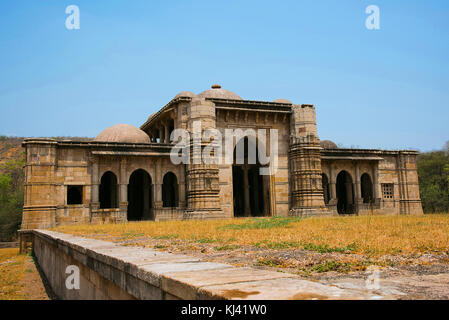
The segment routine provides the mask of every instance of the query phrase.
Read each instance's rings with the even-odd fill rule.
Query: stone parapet
[[[59,298],[68,300],[121,299],[137,299],[160,300],[176,299],[187,300],[234,299],[287,300],[292,299],[394,299],[401,296],[396,294],[373,292],[363,287],[347,288],[305,280],[293,274],[275,272],[251,268],[241,268],[225,264],[201,261],[197,258],[184,255],[167,253],[145,248],[122,246],[109,242],[84,238],[46,230],[25,230],[20,232],[21,240],[28,243],[32,240],[32,248],[38,262],[52,289]],[[66,271],[68,266],[75,266],[79,269],[80,283],[79,289],[67,289],[66,280],[69,275]]]

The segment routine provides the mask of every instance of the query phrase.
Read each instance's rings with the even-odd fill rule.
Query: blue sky
[[[413,148],[425,151],[441,148],[449,136],[449,1],[382,0],[308,1],[144,1],[20,0],[10,1],[0,0],[0,134],[23,136],[96,136],[102,129],[117,123],[127,123],[138,126],[179,92],[186,90],[198,93],[217,83],[246,99],[271,101],[277,98],[285,98],[297,103],[312,103],[317,107],[318,131],[321,139],[330,139],[346,147],[382,148],[391,149]],[[365,8],[372,3],[380,8],[380,30],[370,31],[365,28]],[[72,4],[78,5],[80,12],[80,30],[65,29],[65,8]]]

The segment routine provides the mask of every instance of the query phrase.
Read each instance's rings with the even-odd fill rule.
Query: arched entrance
[[[162,194],[163,203],[163,207],[177,207],[178,205],[178,184],[177,179],[175,174],[171,172],[169,172],[164,175],[163,179]]]
[[[322,184],[324,200],[325,204],[328,204],[330,200],[330,192],[328,179],[327,175],[323,173],[322,176]]]
[[[102,176],[99,190],[100,208],[104,209],[111,208],[118,208],[117,199],[117,179],[115,174],[110,171],[106,171]]]
[[[365,173],[361,176],[361,195],[363,199],[363,203],[372,203],[373,201],[373,187],[371,178],[369,174]]]
[[[337,209],[339,214],[350,214],[354,213],[354,196],[352,179],[349,173],[345,171],[342,171],[338,174],[337,179],[336,190],[338,202],[337,203]]]
[[[258,156],[257,144],[255,140],[249,140],[247,136],[239,141],[234,149],[234,163],[232,167],[233,191],[234,213],[234,217],[257,216],[267,216],[270,214],[269,198],[269,176],[265,175],[261,175],[259,171],[261,167]],[[242,154],[237,154],[237,150],[242,150]]]
[[[132,173],[129,180],[128,189],[128,210],[127,217],[128,221],[136,221],[146,219],[152,219],[152,214],[151,210],[153,201],[152,200],[152,180],[150,175],[146,171],[142,169],[138,169]]]

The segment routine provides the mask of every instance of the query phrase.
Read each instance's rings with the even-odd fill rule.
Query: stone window
[[[394,197],[394,184],[390,183],[386,184],[382,184],[382,194],[384,199],[393,199]]]
[[[69,185],[71,186],[67,186],[67,204],[69,205],[82,204],[83,202],[83,186],[75,185]]]

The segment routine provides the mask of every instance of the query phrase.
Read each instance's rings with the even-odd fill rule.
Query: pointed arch
[[[104,209],[111,208],[118,208],[118,197],[117,178],[115,174],[111,171],[107,171],[102,175],[100,183],[99,194],[100,204],[100,208]]]
[[[133,221],[147,219],[152,219],[152,214],[151,209],[153,205],[152,186],[152,179],[149,173],[142,169],[136,169],[130,176],[128,186],[128,213],[127,215],[128,221]]]
[[[176,176],[173,172],[168,172],[164,175],[163,179],[162,192],[163,207],[178,207],[179,198],[178,191],[178,180]]]

